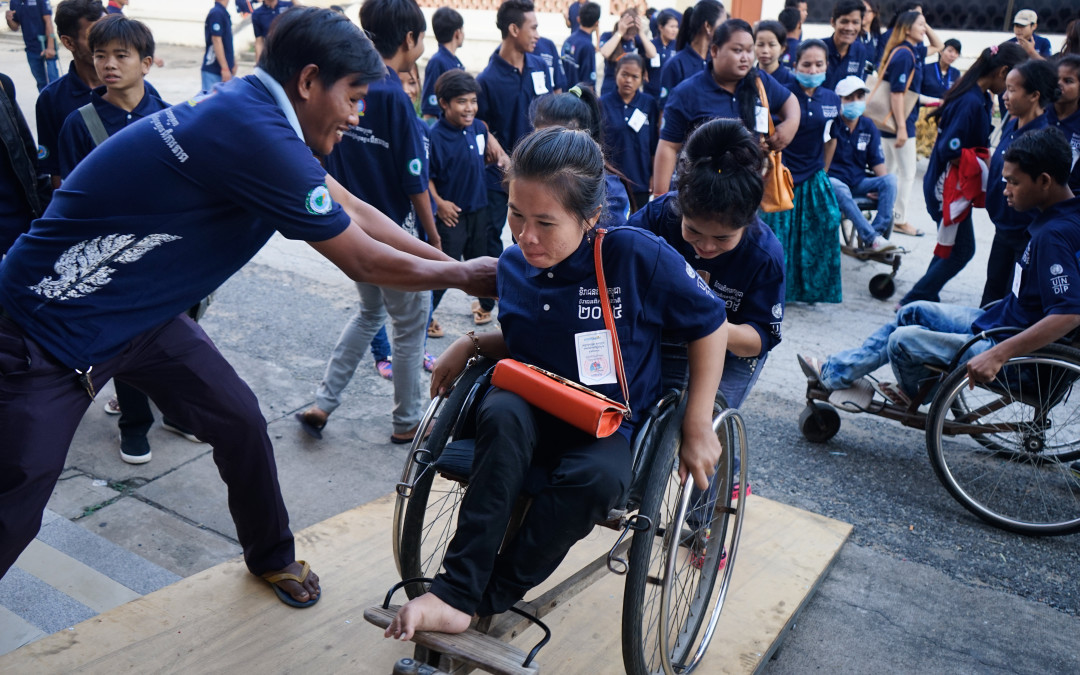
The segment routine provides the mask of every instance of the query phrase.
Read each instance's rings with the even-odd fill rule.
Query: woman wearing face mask
[[[732,19],[721,25],[714,34],[710,50],[712,68],[692,76],[671,92],[661,123],[660,138],[654,162],[653,194],[662,194],[668,191],[679,151],[692,130],[705,121],[716,118],[741,119],[750,131],[768,135],[768,114],[779,116],[772,135],[764,139],[770,148],[780,150],[785,148],[794,136],[799,124],[799,106],[791,92],[771,77],[753,67],[754,45],[752,28],[744,20]],[[768,102],[760,101],[757,83],[760,77]]]
[[[782,64],[781,60],[786,48],[787,40],[787,32],[779,21],[761,21],[756,25],[754,37],[755,42],[754,47],[758,70],[767,73],[780,83],[786,86],[795,81],[789,68]]]
[[[1014,268],[1020,260],[1029,239],[1028,228],[1035,216],[1034,212],[1018,212],[1009,205],[1003,191],[1004,184],[1002,176],[1005,153],[1015,140],[1022,135],[1048,126],[1049,122],[1045,113],[1060,96],[1055,68],[1045,60],[1029,60],[1010,71],[1006,78],[1004,101],[1010,117],[1003,127],[1000,140],[990,161],[985,202],[987,213],[995,226],[995,234],[987,265],[987,277],[980,306],[1004,298],[1011,288]]]
[[[944,188],[950,180],[949,173],[958,172],[952,182],[957,183],[962,162],[980,149],[985,153],[992,129],[991,114],[993,103],[991,96],[1005,91],[1005,78],[1011,69],[1027,60],[1027,53],[1017,44],[1007,42],[987,48],[954,86],[945,95],[940,106],[928,115],[928,119],[937,121],[938,135],[923,182],[923,190],[929,216],[939,224],[938,245],[926,272],[898,304],[904,305],[917,300],[940,301],[940,293],[945,284],[964,268],[976,251],[970,207],[953,217],[951,210],[947,230],[943,221],[944,203],[948,196]]]
[[[694,6],[686,9],[680,22],[675,45],[675,53],[663,67],[660,74],[660,90],[657,98],[661,109],[665,107],[669,95],[678,85],[694,74],[705,71],[710,48],[710,42],[716,29],[727,19],[727,13],[723,5],[716,0],[700,0]]]
[[[841,213],[833,190],[824,168],[832,158],[836,143],[831,133],[832,125],[840,113],[840,99],[834,92],[821,86],[825,79],[827,67],[827,47],[819,40],[808,40],[801,43],[796,56],[795,85],[790,87],[801,111],[801,117],[796,135],[783,154],[783,162],[791,171],[794,184],[794,209],[782,212],[764,214],[763,219],[773,229],[784,248],[786,263],[786,297],[789,302],[828,302],[837,303],[841,301],[840,248],[837,226],[841,219]]]

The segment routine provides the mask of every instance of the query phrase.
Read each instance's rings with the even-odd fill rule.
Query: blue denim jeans
[[[209,73],[205,71],[201,71],[202,85],[202,91],[207,92],[211,90],[215,85],[223,81],[222,75],[218,74]]]
[[[894,322],[882,326],[867,338],[860,347],[836,353],[828,358],[821,368],[821,380],[828,389],[842,389],[850,386],[858,379],[889,362],[902,389],[911,397],[916,393],[922,380],[933,375],[926,365],[945,366],[951,361],[960,347],[974,336],[970,326],[984,311],[980,309],[946,304],[921,301],[903,306],[896,314]],[[992,339],[986,338],[972,345],[959,359],[960,364],[995,345]]]
[[[39,54],[28,52],[26,54],[29,66],[39,92],[48,84],[59,78],[58,67],[58,61],[56,58],[50,59],[46,59]]]
[[[370,344],[371,352],[375,362],[377,362],[389,359],[392,353],[391,347],[384,324],[375,335]]]
[[[876,236],[884,234],[892,222],[894,205],[896,200],[897,190],[896,176],[890,174],[879,177],[867,177],[850,186],[837,179],[829,177],[842,214],[852,222],[864,244],[870,244]],[[861,210],[856,206],[854,198],[864,196],[872,192],[878,192],[878,207],[872,224],[867,222]]]
[[[975,254],[975,242],[972,219],[970,215],[956,225],[957,231],[954,246],[948,259],[933,256],[924,275],[901,300],[899,304],[904,305],[915,301],[924,300],[935,302],[940,301],[940,292],[946,283],[959,273]]]

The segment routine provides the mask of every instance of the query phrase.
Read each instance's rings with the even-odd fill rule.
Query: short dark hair
[[[748,131],[743,123],[736,119],[716,119],[701,125],[689,137],[680,155],[677,185],[678,191],[677,204],[680,214],[693,218],[724,219],[734,228],[743,228],[755,222],[764,192],[763,170],[765,166],[765,159],[756,136]]]
[[[1046,108],[1058,100],[1062,93],[1058,85],[1057,68],[1048,61],[1040,59],[1030,59],[1014,68],[1024,78],[1023,89],[1029,94],[1038,93],[1040,97],[1039,103],[1040,107]]]
[[[962,46],[960,40],[953,38],[945,40],[943,48],[953,47],[958,54],[962,53]]]
[[[579,217],[583,224],[603,207],[606,195],[605,182],[605,162],[600,147],[586,131],[554,126],[534,131],[519,141],[512,154],[511,165],[506,178],[506,184],[516,179],[543,181],[555,194],[566,211]]]
[[[858,10],[861,18],[865,13],[865,6],[862,0],[838,0],[833,7],[831,18],[834,20]]]
[[[626,65],[634,64],[638,66],[643,76],[647,73],[647,66],[646,61],[642,55],[635,52],[626,52],[617,59],[614,74],[616,77],[621,68]]]
[[[461,14],[451,7],[444,6],[437,9],[432,16],[431,24],[434,35],[438,44],[445,44],[453,40],[456,31],[463,28],[464,22]]]
[[[824,53],[827,60],[828,58],[829,51],[824,41],[817,39],[810,39],[801,41],[795,55],[796,60],[795,63],[797,64],[804,52],[814,48],[821,49]]]
[[[524,14],[535,11],[534,3],[529,0],[504,0],[500,5],[497,11],[496,18],[496,25],[499,29],[503,39],[509,36],[509,25],[521,26],[525,20]]]
[[[90,22],[95,22],[101,18],[105,10],[100,0],[64,0],[56,6],[53,14],[56,30],[59,35],[77,39],[80,19],[85,19]]]
[[[427,28],[426,18],[415,0],[364,0],[359,15],[361,25],[372,41],[377,51],[384,59],[393,57],[399,50],[410,32],[418,41]]]
[[[1045,172],[1055,182],[1064,186],[1068,181],[1072,164],[1072,152],[1069,142],[1059,128],[1051,126],[1024,134],[1014,140],[1004,154],[1004,160],[1017,165],[1021,171],[1034,179]]]
[[[155,49],[155,44],[153,36],[149,28],[141,22],[127,17],[122,14],[113,14],[105,17],[95,23],[90,30],[88,37],[89,48],[93,51],[114,41],[118,41],[125,46],[138,52],[141,60],[153,56]]]
[[[579,23],[583,28],[590,28],[596,25],[601,15],[601,8],[599,4],[595,2],[586,2],[581,8],[578,15]]]
[[[325,85],[330,86],[345,76],[356,75],[356,84],[366,84],[385,77],[385,65],[364,32],[345,16],[328,9],[312,7],[295,7],[281,14],[272,24],[258,66],[282,85],[291,81],[306,65],[313,64],[319,68],[318,78]]]
[[[460,96],[471,93],[479,94],[480,88],[474,77],[465,71],[455,68],[445,72],[438,77],[434,86],[434,90],[438,100],[448,102]]]
[[[681,16],[678,11],[670,8],[667,8],[660,11],[656,16],[656,24],[658,28],[661,28],[671,21],[674,20],[681,23]]]
[[[797,29],[801,23],[801,14],[797,8],[786,8],[779,13],[778,20],[785,28],[789,33]]]
[[[754,35],[755,41],[759,33],[763,32],[772,32],[781,46],[786,48],[787,30],[785,26],[780,21],[762,20],[756,25]]]

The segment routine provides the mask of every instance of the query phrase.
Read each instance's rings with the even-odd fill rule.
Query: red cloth
[[[964,148],[961,152],[958,164],[950,164],[945,175],[942,190],[942,221],[938,231],[937,244],[934,251],[935,256],[946,260],[950,255],[956,238],[956,225],[969,216],[973,207],[984,207],[985,195],[988,178],[988,167],[990,154],[988,148]]]

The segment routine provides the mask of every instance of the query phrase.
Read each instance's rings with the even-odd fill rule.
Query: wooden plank
[[[362,621],[364,608],[381,603],[386,590],[397,580],[390,546],[393,497],[388,496],[315,525],[297,534],[298,556],[309,560],[323,582],[324,598],[310,609],[297,610],[280,603],[263,582],[248,573],[239,559],[225,563],[0,657],[0,673],[226,672],[292,673],[299,672],[389,673],[397,660],[412,655],[413,644],[382,638],[382,632]],[[747,517],[728,601],[714,643],[698,672],[753,672],[800,607],[849,534],[851,526],[755,496],[748,497]],[[552,641],[537,658],[542,672],[621,674],[620,625],[623,577],[608,574],[578,596],[563,603],[545,619],[554,633]],[[532,595],[538,596],[609,549],[618,533],[599,528],[573,550],[559,570]],[[540,639],[540,630],[529,627],[511,643],[527,651]]]

